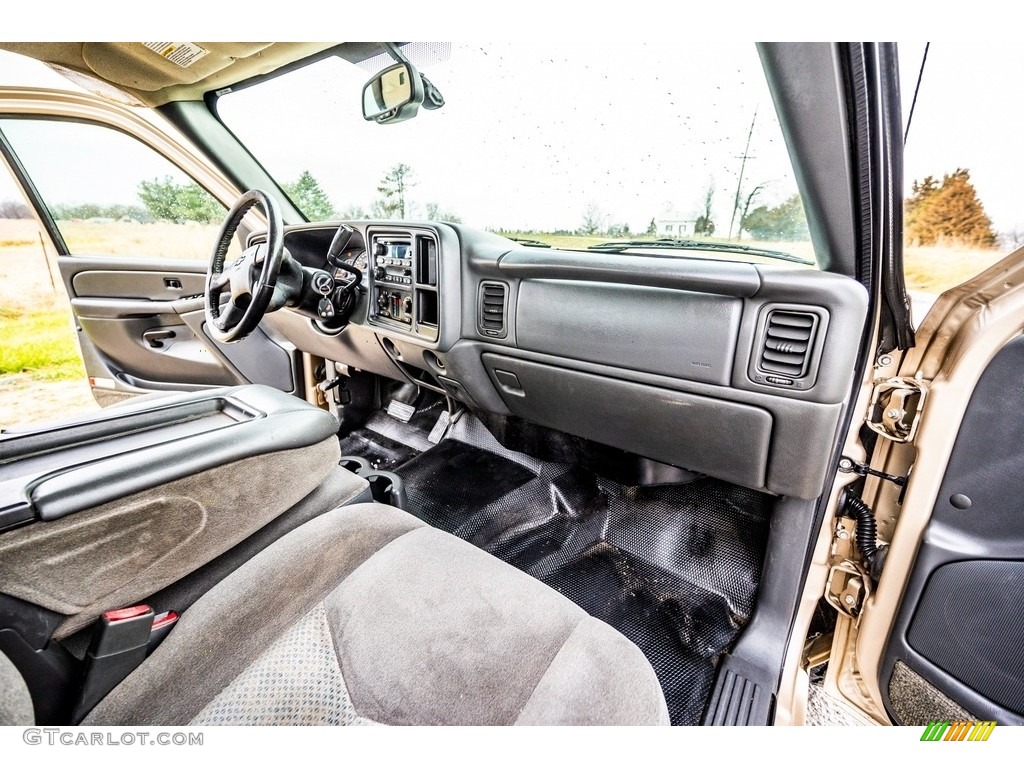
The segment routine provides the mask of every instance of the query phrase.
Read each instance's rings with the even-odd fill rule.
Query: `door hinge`
[[[873,390],[866,423],[869,429],[894,442],[903,443],[911,442],[916,434],[927,393],[924,383],[917,379],[901,377],[876,380]]]
[[[865,602],[870,595],[871,586],[871,579],[861,567],[852,561],[847,560],[836,564],[830,569],[825,596],[826,601],[838,611],[852,618],[858,622]]]
[[[838,611],[857,620],[869,592],[871,582],[863,570],[852,558],[855,557],[854,540],[856,530],[853,518],[841,517],[836,520],[833,535],[830,559],[834,564],[829,573],[824,596],[829,604]]]

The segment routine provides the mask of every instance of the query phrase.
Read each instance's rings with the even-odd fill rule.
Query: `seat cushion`
[[[159,649],[91,712],[84,723],[96,725],[277,724],[668,724],[667,707],[654,672],[639,649],[610,626],[595,619],[549,587],[454,536],[429,527],[408,513],[378,503],[339,508],[306,523],[249,561],[193,605]]]
[[[34,712],[31,697],[26,684],[18,670],[5,654],[0,651],[0,726],[25,726],[34,724]]]

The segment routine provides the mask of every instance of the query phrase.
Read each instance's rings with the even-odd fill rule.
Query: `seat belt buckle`
[[[154,623],[155,614],[150,606],[145,604],[104,612],[96,624],[86,656],[81,686],[70,722],[77,724],[101,700],[133,671],[146,657]]]
[[[147,656],[153,652],[156,648],[167,636],[176,624],[180,615],[174,611],[166,611],[155,616],[152,625],[147,646]]]
[[[108,611],[102,614],[95,630],[87,655],[94,658],[101,658],[125,654],[132,654],[147,647],[154,622],[155,614],[150,606],[144,604],[126,608]]]

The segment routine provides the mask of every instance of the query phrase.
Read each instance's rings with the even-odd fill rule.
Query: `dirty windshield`
[[[813,263],[814,256],[796,183],[756,49],[752,44],[676,45],[655,44],[573,45],[411,43],[401,49],[443,96],[444,106],[400,123],[381,125],[362,118],[362,87],[375,73],[395,63],[391,55],[328,56],[286,74],[219,95],[219,115],[271,173],[310,220],[375,218],[460,222],[522,240],[525,245],[765,262],[776,260]]]

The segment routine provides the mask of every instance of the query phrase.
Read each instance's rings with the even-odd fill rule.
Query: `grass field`
[[[57,380],[84,377],[84,370],[68,312],[56,308],[37,311],[27,311],[0,307],[0,375],[14,373],[26,373],[38,380]]]

